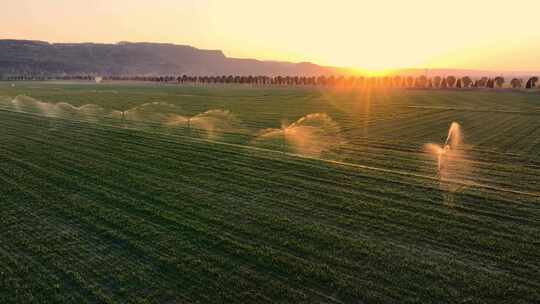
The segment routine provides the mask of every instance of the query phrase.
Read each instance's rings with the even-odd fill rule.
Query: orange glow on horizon
[[[56,42],[98,42],[141,41],[186,44],[205,49],[221,49],[229,57],[316,63],[322,65],[353,68],[367,76],[380,76],[390,74],[388,70],[406,68],[457,68],[495,70],[540,70],[540,62],[537,58],[540,51],[540,28],[537,24],[540,0],[523,0],[516,4],[507,1],[480,0],[476,1],[456,0],[441,8],[441,3],[422,0],[401,1],[397,0],[372,1],[368,0],[336,0],[331,3],[307,0],[262,2],[235,0],[224,1],[210,0],[187,1],[183,0],[158,0],[151,2],[140,0],[105,0],[83,1],[59,0],[28,0],[24,1],[6,1],[0,14],[0,39],[29,39]]]

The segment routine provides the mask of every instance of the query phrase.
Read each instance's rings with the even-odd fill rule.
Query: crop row
[[[268,151],[194,140],[184,137],[122,129],[1,111],[0,177],[6,186],[1,189],[3,223],[9,228],[0,233],[2,264],[9,274],[1,283],[21,292],[1,293],[7,301],[35,299],[79,302],[136,300],[229,302],[330,301],[441,302],[448,299],[521,300],[530,302],[538,300],[539,250],[536,236],[539,231],[540,210],[535,197],[472,188],[456,196],[456,208],[445,206],[437,182],[430,179],[365,170]]]

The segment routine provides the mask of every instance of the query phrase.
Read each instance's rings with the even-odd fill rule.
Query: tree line
[[[443,89],[454,88],[458,89],[465,88],[502,88],[506,82],[505,78],[501,76],[492,78],[488,77],[482,77],[474,80],[470,77],[440,76],[429,77],[425,76],[385,76],[381,77],[345,76],[320,76],[316,77],[282,76],[235,76],[231,75],[217,76],[190,76],[186,75],[178,76],[109,76],[99,77],[88,75],[56,76],[11,76],[3,77],[2,80],[13,81],[32,81],[63,80],[94,81],[98,79],[104,81],[142,81],[187,84],[241,84],[264,85],[297,86],[319,86],[342,87],[361,87],[366,86],[386,88],[438,88]],[[509,83],[510,87],[516,89],[523,88],[530,89],[535,88],[539,77],[533,76],[524,81],[520,78],[512,78]]]

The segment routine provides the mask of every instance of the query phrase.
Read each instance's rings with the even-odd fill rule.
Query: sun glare
[[[352,74],[356,76],[375,77],[381,77],[391,75],[396,71],[394,69],[384,68],[377,68],[363,69],[359,69],[355,68],[357,69],[352,69]]]

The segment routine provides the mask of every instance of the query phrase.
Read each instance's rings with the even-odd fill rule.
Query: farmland
[[[418,303],[532,303],[540,301],[540,96],[539,92],[463,90],[343,90],[281,87],[156,85],[129,83],[119,84],[29,83],[0,83],[0,302],[122,303],[245,302]],[[437,174],[437,162],[424,148],[427,143],[444,144],[452,121],[462,126],[466,168],[450,184],[459,184],[458,190],[447,191]],[[304,125],[312,120],[320,124],[315,127]],[[91,103],[91,111],[80,110]]]

